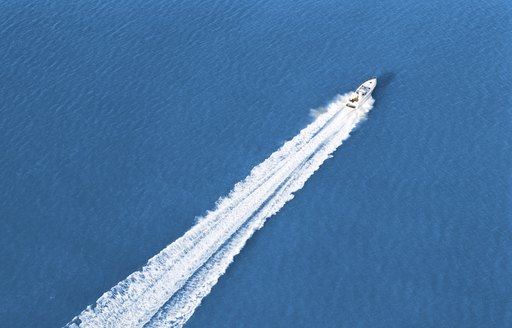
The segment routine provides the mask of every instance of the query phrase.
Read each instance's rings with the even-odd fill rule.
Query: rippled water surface
[[[20,0],[2,3],[0,13],[0,324],[6,327],[60,327],[181,235],[254,167],[311,121],[310,109],[324,106],[338,94],[349,91],[373,74],[379,78],[374,107],[367,119],[309,181],[290,203],[255,234],[188,323],[192,327],[512,327],[511,153],[512,127],[512,43],[510,39],[512,5],[505,1],[408,1],[389,3],[373,0],[360,2],[318,1],[202,1],[182,2],[157,0],[52,2]]]

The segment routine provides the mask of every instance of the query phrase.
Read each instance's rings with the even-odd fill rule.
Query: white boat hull
[[[375,88],[377,84],[377,78],[373,78],[362,83],[351,96],[346,104],[346,106],[353,109],[357,109],[363,104],[371,97],[372,93]]]

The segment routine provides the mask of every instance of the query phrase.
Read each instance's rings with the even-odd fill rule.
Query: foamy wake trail
[[[360,109],[357,113],[344,107],[347,96],[340,96],[328,106],[326,112],[318,117],[295,137],[286,143],[262,163],[255,167],[247,178],[236,185],[227,197],[219,200],[215,210],[208,213],[183,236],[167,247],[154,257],[139,271],[133,273],[99,298],[94,306],[89,306],[68,324],[69,327],[142,327],[181,326],[188,320],[202,300],[208,293],[253,233],[263,225],[266,219],[276,213],[285,203],[293,198],[293,193],[302,188],[305,182],[348,136],[350,132],[372,106],[373,100]]]

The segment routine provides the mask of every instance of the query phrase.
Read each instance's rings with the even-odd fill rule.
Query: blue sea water
[[[208,1],[182,2],[157,0],[45,2],[22,0],[2,3],[0,13],[0,327],[57,327],[65,324],[97,298],[194,225],[194,218],[208,210],[254,167],[311,121],[309,109],[324,106],[338,93],[347,92],[373,74],[379,78],[374,107],[368,118],[293,199],[255,235],[186,325],[192,327],[512,327],[511,152],[512,108],[512,5],[506,1],[284,1]]]

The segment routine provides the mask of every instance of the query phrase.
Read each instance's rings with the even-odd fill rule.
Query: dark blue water
[[[338,93],[348,92],[372,74],[379,77],[375,106],[367,120],[278,215],[272,218],[251,240],[188,323],[188,327],[504,327],[512,325],[512,225],[511,91],[512,79],[511,4],[504,1],[405,1],[401,3],[319,1],[206,1],[186,3],[160,0],[43,2],[22,0],[2,3],[0,15],[0,324],[6,327],[57,327],[65,324],[116,283],[145,264],[146,260],[187,231],[197,216],[214,207],[217,197],[224,195],[256,165],[310,122],[309,109],[325,105]]]

